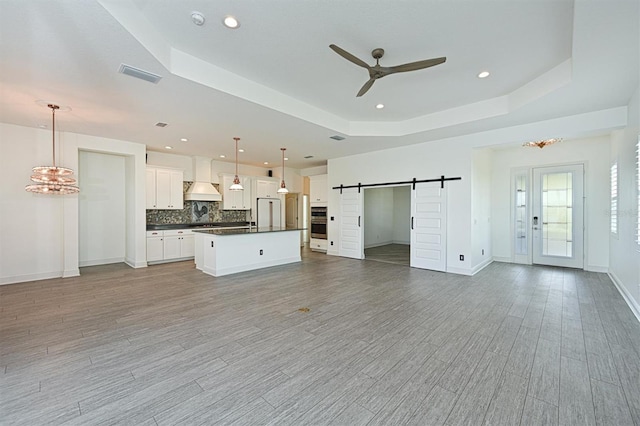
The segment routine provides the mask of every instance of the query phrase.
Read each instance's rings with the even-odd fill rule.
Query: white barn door
[[[412,192],[411,201],[411,256],[410,263],[411,267],[441,271],[446,271],[446,225],[447,213],[446,188],[441,188],[440,182],[431,182],[427,183],[418,183]]]
[[[339,255],[345,257],[360,259],[364,259],[362,223],[363,200],[362,193],[358,192],[358,188],[343,189],[340,197],[341,201],[340,206],[340,222]]]

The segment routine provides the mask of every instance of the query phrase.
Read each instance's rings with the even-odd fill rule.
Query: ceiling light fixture
[[[236,157],[235,162],[235,176],[233,182],[233,183],[229,188],[230,190],[235,191],[241,191],[244,189],[240,182],[238,175],[238,142],[240,139],[239,137],[235,137],[234,136]]]
[[[221,155],[218,157],[222,158],[226,158],[226,156],[225,155]]]
[[[187,142],[189,140],[186,138],[181,138],[180,140],[183,142]]]
[[[477,77],[482,79],[487,77],[491,74],[487,71],[484,71],[480,72],[477,76]]]
[[[56,194],[60,195],[78,193],[80,188],[75,185],[76,181],[72,176],[74,172],[70,169],[56,166],[55,155],[55,111],[61,108],[57,105],[50,104],[46,105],[52,110],[52,134],[53,156],[53,166],[39,166],[32,169],[35,174],[31,176],[31,180],[37,184],[26,185],[25,191],[44,194]]]
[[[165,149],[170,150],[174,148],[171,146],[165,146]]]
[[[246,151],[243,149],[239,149],[238,152],[243,153]]]
[[[542,149],[543,148],[548,145],[563,141],[562,140],[562,138],[553,138],[549,139],[536,141],[532,141],[523,143],[523,146],[528,147],[538,147]]]
[[[263,162],[264,165],[268,165],[269,163],[270,162],[265,162],[267,161]]]
[[[376,105],[377,110],[378,109],[382,109],[384,108],[384,104],[380,103]]]
[[[282,154],[282,178],[281,182],[280,187],[277,191],[278,194],[286,194],[290,191],[286,188],[286,186],[284,178],[285,174],[284,173],[284,156],[286,148],[281,148]]]
[[[239,21],[233,16],[229,15],[223,19],[223,23],[227,28],[234,29],[238,28],[240,25]]]

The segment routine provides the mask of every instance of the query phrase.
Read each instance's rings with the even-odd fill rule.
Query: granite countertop
[[[294,231],[301,231],[307,228],[296,228],[274,227],[260,227],[260,228],[253,226],[253,227],[229,229],[198,229],[193,232],[195,232],[212,235],[241,235],[246,234],[269,233],[273,232]]]
[[[146,224],[146,231],[164,230],[185,229],[202,229],[219,228],[242,227],[246,227],[250,226],[250,222],[211,222],[207,223],[194,223],[172,224]]]

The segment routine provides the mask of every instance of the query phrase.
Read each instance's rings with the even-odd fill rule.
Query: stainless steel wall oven
[[[311,206],[311,238],[322,239],[327,239],[327,206]]]

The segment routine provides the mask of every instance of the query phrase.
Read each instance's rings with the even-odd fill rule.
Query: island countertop
[[[307,228],[296,228],[274,227],[257,227],[251,226],[253,227],[218,229],[194,229],[193,232],[196,233],[200,233],[212,235],[239,235],[252,234],[269,233],[276,232],[299,231],[305,230]]]

